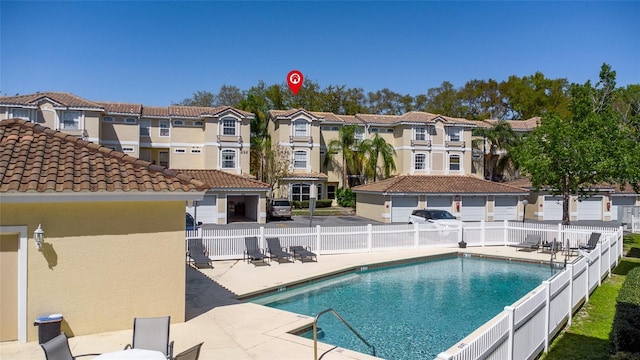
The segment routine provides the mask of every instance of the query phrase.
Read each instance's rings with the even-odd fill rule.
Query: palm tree
[[[377,133],[375,133],[373,139],[364,140],[359,146],[359,150],[367,156],[368,160],[365,164],[364,173],[369,178],[373,178],[373,183],[377,180],[379,172],[385,178],[389,177],[396,169],[394,157],[396,153],[392,145],[388,143]],[[378,166],[380,157],[382,157],[382,170]]]
[[[343,188],[348,188],[349,186],[347,179],[349,174],[357,173],[358,166],[358,153],[357,149],[358,141],[355,136],[358,126],[356,125],[344,125],[339,130],[337,139],[334,139],[329,142],[325,159],[324,164],[327,167],[337,153],[342,153],[341,169],[343,177]]]
[[[494,181],[503,177],[496,175],[501,175],[506,168],[513,165],[513,161],[510,155],[511,151],[517,144],[518,137],[512,129],[510,125],[507,121],[501,120],[489,128],[478,128],[474,130],[474,135],[483,137],[489,144],[489,153],[485,155],[485,165],[488,161],[489,180]],[[500,150],[508,150],[501,153]]]

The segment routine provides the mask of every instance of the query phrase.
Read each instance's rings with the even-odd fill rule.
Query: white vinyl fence
[[[318,255],[367,252],[433,247],[458,247],[458,243],[462,240],[470,247],[475,246],[504,245],[523,242],[528,234],[539,234],[544,242],[558,241],[573,248],[586,243],[592,231],[610,235],[618,231],[616,228],[567,226],[546,224],[511,222],[483,222],[468,223],[462,228],[445,228],[433,229],[423,224],[404,224],[328,227],[284,228],[225,229],[200,229],[187,232],[186,239],[200,239],[212,260],[222,260],[243,259],[246,237],[258,237],[260,248],[266,251],[266,238],[278,237],[282,246],[287,248],[296,245],[308,247]]]
[[[571,324],[573,314],[583,302],[587,302],[592,291],[601,284],[602,279],[610,275],[612,269],[617,265],[622,253],[622,229],[614,230],[605,231],[599,230],[603,234],[595,250],[588,252],[582,252],[579,258],[549,280],[544,282],[515,304],[505,307],[504,311],[483,326],[485,330],[476,336],[464,339],[465,345],[455,351],[440,353],[436,359],[441,360],[464,360],[487,359],[514,360],[535,358],[543,351],[548,351],[550,339],[567,324]],[[576,241],[574,237],[581,229],[574,227],[564,236],[571,241]],[[569,227],[558,227],[563,231],[569,231]],[[550,232],[549,237],[553,236]]]
[[[631,229],[632,233],[640,233],[640,217],[637,217],[633,215],[631,217]]]

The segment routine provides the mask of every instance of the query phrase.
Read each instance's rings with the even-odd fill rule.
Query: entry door
[[[18,339],[18,249],[19,239],[17,234],[2,234],[0,237],[0,330],[0,341],[14,341]]]

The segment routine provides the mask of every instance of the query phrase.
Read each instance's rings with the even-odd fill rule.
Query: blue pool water
[[[387,359],[433,359],[441,352],[446,350],[540,284],[544,280],[550,278],[555,271],[548,266],[466,257],[455,257],[402,266],[352,273],[261,298],[255,301],[268,306],[310,316],[328,308],[333,308],[376,348],[378,356]],[[369,354],[371,350],[329,313],[320,318],[318,325],[324,332],[323,342]]]

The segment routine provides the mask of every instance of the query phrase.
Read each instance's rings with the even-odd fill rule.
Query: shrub
[[[308,209],[310,201],[308,200],[304,200],[306,201],[292,201],[292,206],[297,209]],[[316,200],[316,209],[318,208],[322,208],[331,207],[332,201],[331,199],[322,199],[320,200]]]
[[[355,193],[353,193],[351,189],[347,189],[341,188],[337,190],[336,195],[338,204],[343,207],[348,207],[355,208]]]
[[[640,354],[636,353],[620,352],[611,356],[610,360],[639,360],[640,358]]]
[[[640,268],[636,268],[628,272],[625,281],[620,289],[616,303],[616,310],[611,335],[611,340],[614,352],[623,352],[640,353]]]

